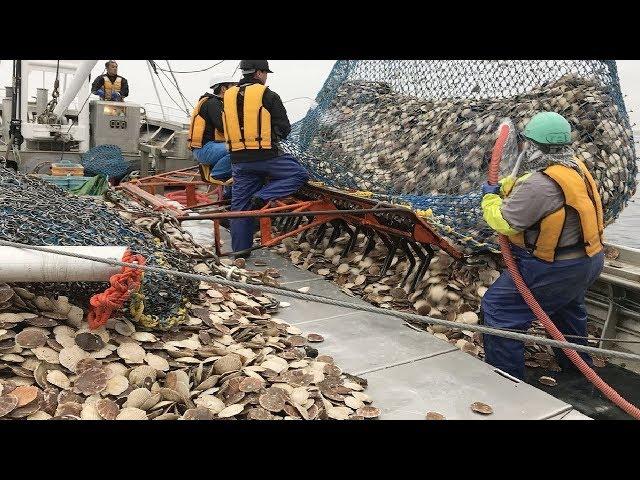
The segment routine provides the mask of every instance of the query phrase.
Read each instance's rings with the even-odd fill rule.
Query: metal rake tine
[[[422,251],[422,248],[420,244],[413,244],[412,246],[420,258],[420,262],[416,274],[411,282],[410,293],[413,293],[416,289],[417,285],[423,278],[425,273],[429,266],[434,253],[430,245],[427,245],[425,248],[427,252],[426,256]]]
[[[341,222],[336,220],[330,222],[333,227],[333,228],[332,232],[330,236],[328,245],[329,247],[333,247],[337,239],[340,235],[341,231]]]
[[[410,264],[404,277],[400,285],[401,287],[405,286],[414,268],[415,268],[416,262],[407,241],[401,238],[400,243],[402,249],[405,253]]]
[[[349,227],[348,230],[350,235],[350,239],[347,245],[343,251],[342,255],[347,255],[354,247],[357,242],[358,234],[362,231],[362,227],[358,224],[355,228],[355,232],[353,232]]]
[[[283,221],[283,217],[274,217],[276,218],[272,218],[272,224],[277,230],[281,230],[282,223]]]
[[[380,278],[384,277],[386,273],[392,262],[399,245],[397,240],[393,241],[387,238],[385,234],[378,233],[380,237],[383,241],[387,247],[388,253],[380,273]]]
[[[283,228],[284,232],[286,233],[290,231],[296,219],[296,217],[287,217],[284,223]]]
[[[295,223],[294,221],[293,227],[292,229],[294,230],[300,227],[300,225],[304,219],[304,217],[300,216],[302,217],[299,217],[295,218]]]
[[[349,253],[350,249],[349,246],[353,244],[354,244],[357,238],[357,233],[354,233],[354,232],[349,224],[345,222],[343,222],[343,227],[350,237],[349,241],[345,247],[342,251],[340,255],[341,258]]]
[[[325,224],[320,225],[320,226],[316,232],[317,237],[316,238],[313,245],[314,248],[317,248],[320,244],[324,238],[326,232],[327,226],[326,222]]]
[[[371,229],[371,234],[367,236],[367,243],[363,252],[363,257],[365,257],[369,255],[375,246],[375,234],[376,234],[375,230]]]
[[[303,231],[298,240],[300,244],[307,241],[307,236],[311,229],[308,229]],[[311,216],[309,217],[299,217],[302,218],[308,218],[308,221],[309,223],[313,221],[313,217]]]

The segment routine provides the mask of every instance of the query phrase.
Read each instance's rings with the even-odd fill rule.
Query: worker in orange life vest
[[[602,203],[595,180],[584,163],[571,147],[571,127],[566,118],[554,112],[539,112],[527,123],[522,136],[525,142],[521,142],[524,171],[518,178],[507,177],[494,186],[485,183],[482,188],[483,196],[482,201],[483,217],[490,227],[499,233],[508,236],[515,259],[524,281],[547,314],[563,334],[577,336],[568,338],[575,343],[587,344],[587,313],[585,303],[585,292],[599,276],[604,265],[603,236],[604,223]],[[535,317],[519,292],[509,271],[505,270],[483,297],[481,308],[486,326],[527,331]],[[485,358],[488,363],[520,379],[525,379],[524,342],[491,335],[484,335]],[[564,369],[574,368],[571,362],[560,349],[554,349],[559,366]],[[587,364],[593,364],[588,354],[580,353]]]
[[[123,101],[129,94],[129,89],[127,80],[123,77],[117,74],[118,65],[115,61],[110,60],[105,63],[106,74],[99,76],[93,81],[91,90],[92,94],[98,95],[101,100],[114,101]]]

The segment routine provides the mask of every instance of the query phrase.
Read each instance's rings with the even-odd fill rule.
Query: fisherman
[[[230,88],[224,93],[224,133],[231,155],[233,181],[231,211],[258,210],[272,200],[294,194],[310,177],[305,169],[293,155],[284,153],[278,142],[287,138],[291,128],[286,110],[278,94],[265,86],[268,73],[272,73],[266,60],[241,60],[239,67],[244,75],[238,85]],[[254,218],[231,219],[232,248],[237,257],[249,258],[250,252],[245,252],[253,245],[253,236],[257,223]]]
[[[229,87],[237,85],[238,82],[233,79],[232,75],[218,74],[211,78],[209,84],[214,94],[206,93],[201,96],[192,114],[189,132],[189,146],[199,166],[200,173],[203,181],[214,183],[221,181],[225,182],[232,177],[231,161],[224,135],[224,129],[222,119],[223,95]],[[231,187],[225,184],[222,198],[227,199],[231,198]]]
[[[127,80],[123,77],[117,74],[118,64],[112,60],[105,62],[106,74],[99,76],[93,81],[91,89],[92,94],[98,95],[101,100],[114,101],[123,101],[129,94],[129,89]]]
[[[563,116],[553,112],[539,112],[526,124],[523,134],[524,139],[519,144],[525,173],[517,178],[507,177],[494,186],[485,183],[482,188],[482,201],[483,217],[491,228],[508,237],[520,272],[525,282],[541,306],[562,333],[584,338],[567,338],[572,342],[586,345],[587,329],[587,313],[585,303],[585,292],[600,275],[604,263],[603,240],[603,208],[596,183],[584,164],[571,149],[571,126]],[[527,331],[535,317],[519,292],[509,272],[505,270],[484,295],[481,306],[485,325],[491,327]],[[488,363],[519,379],[524,379],[525,363],[523,342],[485,334],[484,339],[485,356]],[[564,369],[573,368],[571,361],[560,349],[554,349],[558,363]],[[581,352],[582,359],[592,366],[590,355]]]

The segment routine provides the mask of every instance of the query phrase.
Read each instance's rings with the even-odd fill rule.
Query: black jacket
[[[263,107],[271,114],[272,140],[272,149],[246,150],[231,152],[231,162],[244,162],[258,160],[265,160],[279,156],[284,153],[278,145],[278,142],[287,138],[291,130],[291,126],[283,102],[278,94],[267,88],[264,93],[263,98]],[[254,79],[244,78],[239,82],[238,86],[248,85],[257,83]]]
[[[203,136],[203,146],[210,141],[214,141],[214,129],[216,129],[223,134],[224,130],[222,120],[222,111],[223,103],[222,99],[214,95],[206,93],[198,99],[200,100],[206,97],[210,98],[202,104],[200,108],[199,114],[205,121],[205,128]]]
[[[121,77],[121,87],[120,94],[123,98],[129,96],[129,89],[127,80],[125,78],[118,75],[117,76],[113,76],[105,74],[100,75],[93,81],[91,89],[92,94],[96,94],[97,90],[103,88],[104,84],[104,77],[105,75],[109,78],[112,83],[116,81],[117,77]]]

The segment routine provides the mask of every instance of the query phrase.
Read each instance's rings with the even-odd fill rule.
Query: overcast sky
[[[315,97],[332,68],[335,60],[270,60],[270,69],[275,72],[269,75],[267,84],[282,97],[292,122],[302,119],[312,104],[310,99],[297,97]],[[130,85],[129,101],[136,102],[146,107],[150,114],[158,112],[156,116],[160,116],[158,106],[148,104],[158,103],[145,60],[119,60],[119,74],[127,78]],[[638,129],[640,124],[640,61],[635,60],[617,61],[622,90],[625,95],[625,103],[630,114],[632,123],[638,124],[633,128]],[[197,101],[198,97],[207,90],[209,79],[215,73],[234,73],[239,60],[227,60],[206,72],[187,74],[176,74],[181,88],[186,98],[193,104]],[[209,67],[219,60],[170,60],[173,71],[183,71],[196,70]],[[0,60],[0,86],[11,85],[12,60]],[[164,105],[172,108],[165,111],[177,116],[183,116],[155,78]],[[171,96],[184,108],[178,95],[165,76],[160,73],[160,77]],[[104,60],[100,60],[92,72],[92,78],[104,72]],[[42,86],[42,75],[31,85],[29,94],[35,97],[35,89]],[[53,75],[44,78],[50,88],[53,82]],[[158,65],[166,69],[166,61],[158,61]],[[2,89],[0,97],[5,96]],[[237,70],[234,75],[240,76]]]

